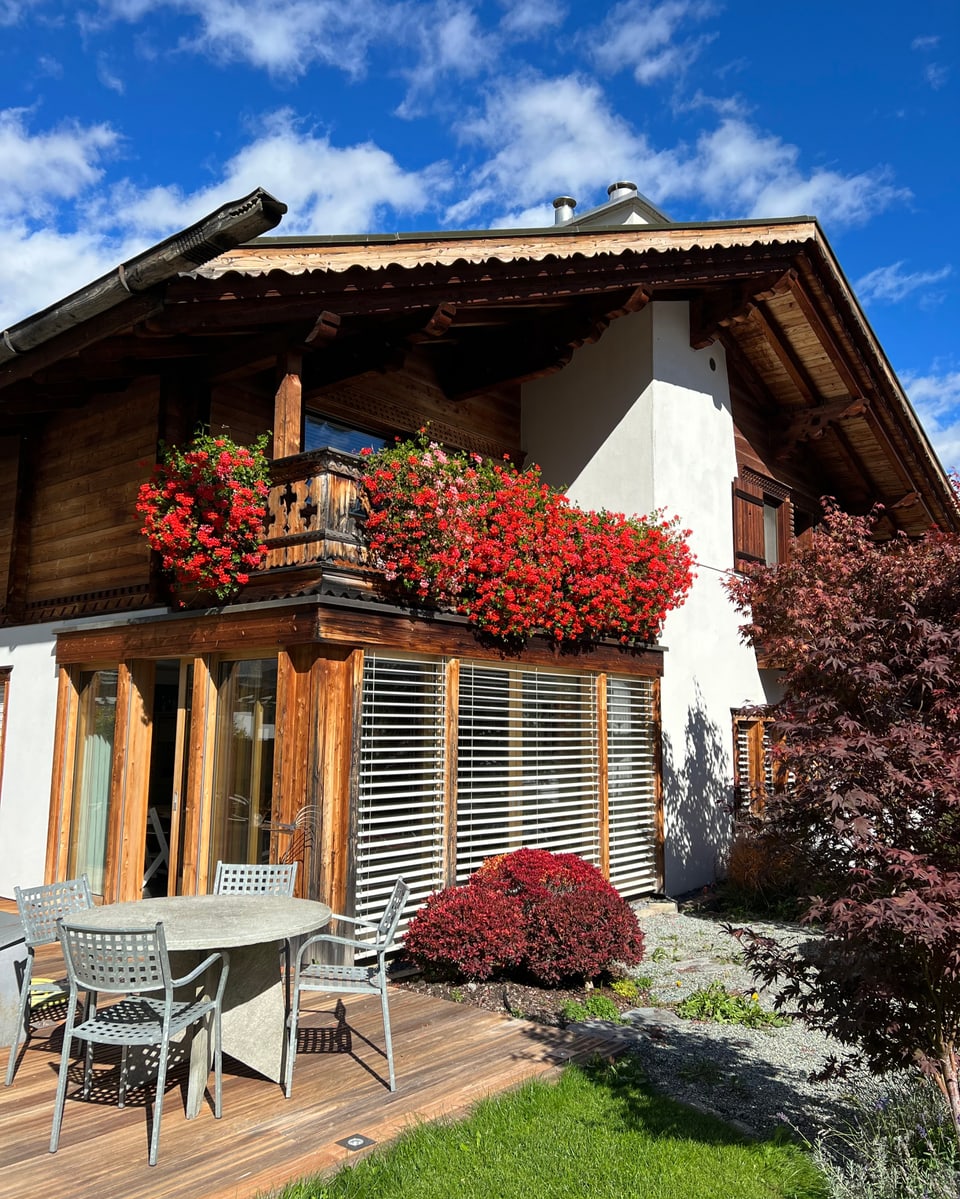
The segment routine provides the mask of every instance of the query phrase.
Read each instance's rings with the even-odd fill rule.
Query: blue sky
[[[960,4],[953,0],[744,4],[743,0],[631,0],[574,4],[546,0],[0,0],[0,328],[8,326],[226,201],[262,185],[290,206],[280,232],[325,234],[552,224],[552,198],[572,194],[582,211],[604,201],[608,183],[627,178],[674,220],[816,215],[946,466],[960,466],[960,255],[956,200],[960,182]]]

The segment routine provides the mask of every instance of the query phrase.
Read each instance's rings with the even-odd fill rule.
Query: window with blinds
[[[654,683],[651,679],[612,677],[607,678],[607,755],[608,777],[609,863],[610,882],[629,900],[656,890],[658,883],[657,839],[658,833],[656,730],[654,718]]]
[[[429,894],[451,880],[462,883],[490,856],[527,846],[574,853],[599,866],[604,835],[600,807],[600,738],[607,738],[610,880],[629,898],[653,892],[658,884],[657,734],[652,679],[608,676],[606,729],[601,728],[596,674],[460,661],[455,694],[446,694],[446,662],[369,651],[364,664],[356,853],[356,914],[362,918],[378,918],[398,874],[411,884],[408,920]],[[457,768],[448,771],[444,737],[449,737]]]
[[[369,651],[365,656],[362,693],[358,817],[356,855],[356,916],[378,921],[398,875],[403,877],[411,887],[408,918],[433,890],[443,886],[444,734],[445,681],[443,663],[387,656]]]
[[[489,856],[525,846],[576,853],[595,864],[599,863],[599,783],[597,719],[594,676],[549,671],[462,663],[460,669],[457,765],[456,880],[463,883]]]

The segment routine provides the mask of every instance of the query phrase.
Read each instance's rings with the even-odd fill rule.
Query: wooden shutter
[[[733,483],[734,567],[738,568],[749,563],[765,563],[764,512],[764,493],[760,484],[753,479],[737,478]]]
[[[610,676],[607,681],[607,739],[610,882],[629,900],[657,890],[657,768],[656,745],[657,730],[654,720],[654,685],[653,680]]]
[[[599,864],[599,797],[596,699],[594,675],[462,663],[460,668],[456,821],[456,880],[463,883],[489,856],[523,847],[537,847],[559,852],[574,852],[594,864]]]
[[[379,920],[397,876],[404,877],[411,889],[404,925],[431,892],[443,886],[444,736],[445,673],[442,662],[390,656],[369,652],[365,655],[362,692],[358,815],[355,858],[356,887],[355,898],[356,915],[363,919]]]

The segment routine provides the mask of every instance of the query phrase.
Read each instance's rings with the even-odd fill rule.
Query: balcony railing
[[[365,566],[366,554],[358,531],[357,518],[362,516],[360,480],[364,471],[357,456],[330,449],[323,449],[275,460],[271,465],[272,485],[268,499],[267,554],[262,570],[269,571],[281,568],[308,568],[313,564],[320,566],[333,563],[361,569]]]

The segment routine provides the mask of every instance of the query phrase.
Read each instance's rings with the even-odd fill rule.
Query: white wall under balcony
[[[572,499],[582,506],[645,514],[659,508],[679,516],[698,560],[698,576],[684,607],[669,615],[660,641],[666,648],[662,694],[666,887],[676,895],[710,882],[723,872],[730,822],[725,808],[732,790],[732,709],[765,699],[753,652],[739,643],[737,616],[721,585],[733,562],[731,484],[737,472],[725,357],[717,347],[690,349],[688,305],[684,302],[653,302],[640,312],[615,321],[596,344],[582,347],[563,371],[523,386],[522,438],[528,460],[540,463],[547,481],[566,488]]]
[[[55,644],[52,624],[0,629],[0,666],[11,666],[3,767],[0,782],[0,896],[12,899],[14,886],[31,886],[43,884],[57,695],[57,669],[54,657]]]

